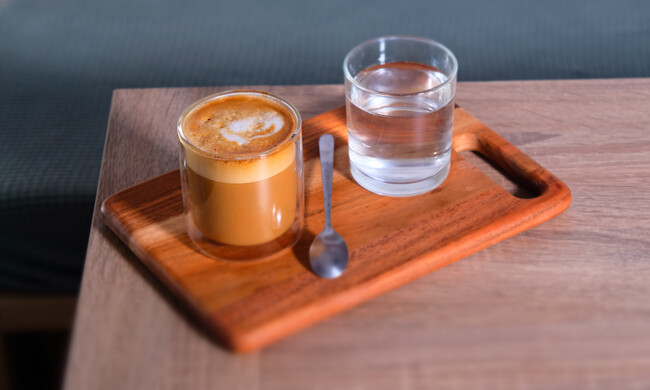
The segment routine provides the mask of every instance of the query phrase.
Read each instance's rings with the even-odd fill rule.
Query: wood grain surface
[[[234,355],[221,348],[188,319],[186,311],[102,222],[96,207],[65,382],[66,389],[176,389],[429,389],[648,389],[650,382],[650,238],[650,79],[620,79],[614,80],[464,83],[458,84],[457,103],[565,182],[572,189],[572,206],[557,218],[419,279],[252,354]],[[175,122],[183,108],[196,99],[224,88],[116,90],[113,101],[96,205],[111,194],[176,168]],[[264,87],[296,103],[305,118],[343,104],[343,86]]]
[[[457,108],[454,117],[454,148],[449,176],[436,190],[416,197],[398,198],[379,196],[363,189],[351,177],[348,155],[345,107],[340,107],[305,121],[303,128],[305,187],[305,227],[299,243],[279,257],[261,262],[235,262],[217,261],[202,254],[194,248],[185,228],[180,173],[176,170],[112,195],[102,205],[104,220],[161,281],[192,311],[214,337],[228,348],[238,352],[252,351],[314,323],[365,301],[549,219],[566,209],[570,202],[570,193],[567,187],[551,174],[492,131],[462,108]],[[333,226],[346,240],[350,256],[349,265],[342,276],[334,280],[323,279],[310,272],[308,252],[312,241],[324,226],[323,194],[319,172],[318,138],[325,133],[335,136]],[[463,150],[478,151],[503,168],[538,195],[528,199],[517,199],[455,152]]]

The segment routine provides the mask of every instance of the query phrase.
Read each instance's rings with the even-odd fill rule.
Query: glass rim
[[[238,89],[219,92],[214,94],[208,95],[194,102],[185,109],[180,116],[177,123],[177,135],[182,144],[201,156],[215,160],[224,161],[244,161],[264,158],[277,152],[284,149],[288,144],[292,143],[301,132],[302,124],[302,120],[299,111],[293,104],[278,96],[268,92],[250,89]],[[235,156],[226,157],[208,152],[198,147],[188,140],[183,132],[183,123],[186,117],[196,108],[210,101],[218,99],[226,96],[244,94],[261,96],[265,98],[269,98],[288,108],[296,120],[295,127],[290,135],[277,145],[261,152],[252,153]]]
[[[363,91],[377,95],[391,97],[415,96],[426,93],[433,92],[446,86],[453,81],[456,77],[458,69],[458,62],[453,52],[441,43],[431,39],[417,36],[405,35],[390,35],[376,38],[362,42],[350,50],[344,58],[343,67],[345,79],[351,83],[357,88]],[[442,49],[445,54],[451,58],[452,62],[452,69],[446,80],[442,83],[434,87],[424,90],[412,93],[394,93],[377,91],[363,86],[351,75],[348,68],[350,57],[362,48],[381,41],[387,41],[394,40],[413,41],[427,44]],[[386,64],[381,62],[380,62],[377,64]]]

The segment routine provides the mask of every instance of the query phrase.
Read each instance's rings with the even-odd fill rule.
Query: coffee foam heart
[[[220,96],[200,103],[186,115],[182,125],[182,132],[189,143],[207,153],[226,158],[236,158],[247,155],[261,153],[283,143],[286,139],[290,137],[296,125],[296,121],[289,108],[271,98],[262,94],[244,93]]]
[[[248,117],[226,120],[219,119],[217,120],[211,119],[206,123],[219,132],[224,139],[242,145],[246,145],[252,141],[258,139],[269,138],[280,131],[284,126],[284,121],[282,116],[277,112],[260,112],[254,117]]]
[[[262,180],[278,173],[287,168],[295,159],[295,146],[289,141],[297,125],[296,118],[289,108],[269,96],[258,93],[235,93],[237,94],[219,96],[202,102],[190,109],[182,122],[182,136],[180,141],[190,145],[185,149],[187,165],[198,174],[212,180],[230,183],[245,183]]]

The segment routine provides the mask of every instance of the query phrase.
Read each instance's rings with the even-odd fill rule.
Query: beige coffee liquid
[[[200,104],[188,113],[182,124],[182,131],[187,141],[197,149],[185,147],[187,184],[191,207],[190,212],[195,225],[207,237],[224,245],[249,246],[266,243],[283,235],[295,221],[298,196],[298,181],[295,160],[295,145],[289,140],[297,124],[294,115],[289,109],[270,97],[243,93],[218,97]],[[249,158],[280,146],[278,149],[264,156]]]

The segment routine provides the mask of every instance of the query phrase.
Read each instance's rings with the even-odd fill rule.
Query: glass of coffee
[[[178,120],[178,132],[182,187],[187,229],[190,238],[200,251],[212,257],[225,260],[248,260],[269,258],[292,246],[298,239],[303,226],[304,195],[301,120],[298,110],[289,102],[268,93],[248,90],[225,92],[205,97],[190,105]]]
[[[377,194],[400,197],[422,194],[439,186],[447,177],[450,166],[455,89],[458,64],[452,52],[440,43],[424,38],[404,36],[390,36],[375,39],[361,44],[350,51],[345,58],[344,67],[349,153],[351,172],[356,181],[363,187]]]

